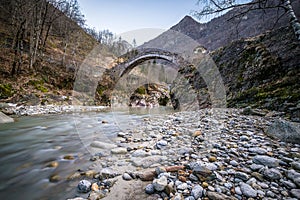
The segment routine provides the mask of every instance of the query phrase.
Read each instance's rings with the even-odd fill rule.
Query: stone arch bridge
[[[99,96],[97,97],[100,102],[106,104],[110,104],[112,92],[115,90],[116,86],[122,77],[126,76],[132,70],[137,66],[147,61],[152,60],[156,60],[158,59],[166,61],[172,64],[172,65],[177,71],[181,67],[191,65],[183,59],[179,54],[159,49],[151,48],[142,48],[140,49],[135,49],[128,53],[122,56],[117,60],[121,61],[111,68],[106,70],[103,75],[99,83],[97,90]]]
[[[215,107],[222,107],[226,106],[226,93],[218,69],[208,55],[206,58],[203,54],[196,56],[198,64],[195,65],[183,58],[180,54],[160,49],[150,48],[142,48],[140,49],[135,49],[119,58],[120,62],[112,68],[108,69],[104,72],[97,88],[96,96],[96,100],[103,104],[110,105],[111,103],[113,93],[119,85],[123,86],[127,84],[127,82],[122,82],[122,77],[126,76],[132,70],[137,66],[145,62],[146,61],[158,59],[164,60],[172,64],[178,73],[174,80],[170,89],[171,93],[171,98],[174,108],[180,107],[181,102],[187,104],[185,105],[193,104],[193,109],[201,107],[206,107],[211,105]],[[131,88],[132,90],[126,93],[132,94],[143,82],[138,83],[140,84]],[[199,52],[195,52],[195,56]]]

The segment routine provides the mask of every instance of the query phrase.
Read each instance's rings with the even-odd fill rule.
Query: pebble
[[[286,173],[287,178],[288,178],[294,182],[299,188],[300,186],[300,173],[299,173],[294,170],[287,170]]]
[[[264,149],[259,147],[252,147],[254,148],[249,148],[249,150],[247,151],[257,154],[266,154],[267,152],[268,151]]]
[[[235,178],[242,179],[240,180],[246,181],[250,178],[249,177],[246,173],[240,172],[236,172],[235,174]]]
[[[235,167],[239,165],[239,163],[237,161],[233,160],[232,160],[228,163],[231,165]]]
[[[211,156],[211,158],[210,156],[208,160],[211,162],[213,162],[217,161],[217,158],[213,156]]]
[[[300,199],[300,189],[293,189],[289,192],[293,195],[292,196],[298,199]]]
[[[167,146],[168,142],[165,140],[161,140],[156,143],[156,147],[159,149],[165,148]]]
[[[246,196],[246,197],[250,197],[255,198],[257,195],[257,191],[254,189],[249,185],[245,183],[241,182],[240,186],[242,194]]]
[[[291,165],[292,168],[296,170],[300,171],[300,162],[292,162]]]
[[[224,194],[215,192],[208,191],[207,193],[207,197],[212,200],[236,200],[236,198],[232,196],[228,196]]]
[[[270,167],[275,167],[279,166],[279,160],[275,158],[268,156],[267,156],[258,155],[254,157],[253,160],[254,163],[259,164]]]
[[[51,175],[49,179],[50,182],[58,182],[62,179],[61,178],[59,175],[55,174],[53,175]]]
[[[99,191],[99,187],[97,183],[93,183],[91,186],[91,190],[96,191],[96,192]]]
[[[128,181],[133,179],[128,173],[124,173],[122,177],[123,179]]]
[[[178,191],[179,190],[184,190],[188,188],[188,187],[187,183],[183,183],[177,186]]]
[[[251,170],[256,171],[257,171],[264,167],[263,165],[256,164],[252,164],[249,166]]]
[[[191,195],[196,199],[201,198],[203,194],[203,188],[199,185],[198,184],[194,186],[191,192]]]
[[[111,149],[111,153],[114,154],[126,154],[127,152],[127,148],[121,147],[116,147],[118,148]]]
[[[196,131],[192,134],[192,137],[196,137],[201,135],[202,134],[201,131],[198,130]]]
[[[163,191],[168,184],[167,178],[164,176],[162,176],[162,177],[158,179],[154,179],[153,182],[154,189],[157,191]]]
[[[274,180],[278,180],[282,178],[282,176],[279,170],[278,170],[274,168],[270,168],[272,169],[267,169],[264,171],[264,175],[267,179],[272,181]]]
[[[244,135],[242,135],[241,137],[240,135],[240,140],[243,141],[248,141],[249,139],[249,137]]]
[[[145,188],[145,192],[148,194],[154,194],[155,193],[155,189],[153,185],[154,184],[148,184]]]
[[[92,186],[91,182],[90,182],[86,180],[81,180],[78,184],[77,189],[78,187],[78,191],[82,193],[86,193],[90,191],[91,189],[91,184]]]

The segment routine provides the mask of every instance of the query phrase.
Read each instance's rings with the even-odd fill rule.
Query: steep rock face
[[[290,118],[294,121],[300,121],[300,85],[299,81],[300,73],[300,42],[296,40],[290,27],[284,27],[253,38],[244,39],[236,41],[215,51],[210,54],[218,67],[225,85],[227,94],[227,105],[230,107],[244,107],[249,106],[257,108],[265,108],[271,110],[283,111],[287,113]],[[198,90],[199,96],[199,101],[203,101],[203,97],[209,96],[204,82],[201,76],[191,69],[181,69],[181,73],[188,74],[189,82],[196,88],[201,88]],[[209,104],[209,98],[205,98],[205,102],[199,107],[207,107]]]

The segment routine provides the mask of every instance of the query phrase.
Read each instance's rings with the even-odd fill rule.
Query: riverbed
[[[135,108],[116,111],[91,112],[53,115],[33,116],[24,116],[15,119],[15,123],[3,124],[0,125],[0,181],[0,199],[26,199],[30,200],[39,199],[64,199],[75,196],[77,190],[74,182],[66,180],[74,171],[86,170],[90,164],[89,160],[93,152],[89,147],[91,140],[97,140],[109,142],[113,141],[116,137],[118,132],[130,130],[138,125],[147,116],[170,112],[171,109],[160,108],[150,110],[145,108]]]
[[[282,119],[276,115],[261,116],[263,112],[259,110],[258,115],[245,115],[243,111],[238,109],[206,109],[187,112],[174,112],[165,108],[149,109],[140,108],[133,110],[129,109],[100,112],[79,113],[18,118],[15,123],[2,125],[0,129],[1,178],[0,193],[1,199],[58,199],[89,200],[102,198],[106,200],[173,199],[187,199],[191,200],[200,198],[211,199],[300,199],[300,145],[282,141],[277,138],[270,137],[265,133],[270,126],[280,131],[274,122],[279,120],[286,127],[294,127],[291,123]],[[88,185],[85,190],[78,186],[83,179]]]

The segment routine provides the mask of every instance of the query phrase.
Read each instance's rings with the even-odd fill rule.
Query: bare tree
[[[68,48],[70,44],[72,34],[73,34],[81,28],[75,25],[78,25],[84,27],[85,22],[84,17],[81,12],[79,6],[78,1],[76,0],[64,0],[62,4],[61,4],[59,8],[64,14],[64,15],[68,17],[68,19],[65,19],[60,22],[61,24],[61,28],[63,39],[63,54],[61,62],[63,66],[64,64],[65,66],[65,62]]]
[[[203,16],[218,15],[219,15],[231,9],[241,7],[246,8],[241,11],[242,12],[237,13],[234,17],[239,17],[243,16],[250,11],[259,9],[261,10],[274,9],[274,8],[278,9],[282,9],[284,11],[283,15],[284,14],[288,15],[290,23],[298,40],[300,40],[300,24],[295,14],[292,6],[290,0],[258,0],[250,1],[230,0],[198,0],[198,4],[203,6],[202,7],[199,11],[194,11],[194,15],[201,19]],[[281,15],[279,18],[282,17]]]

